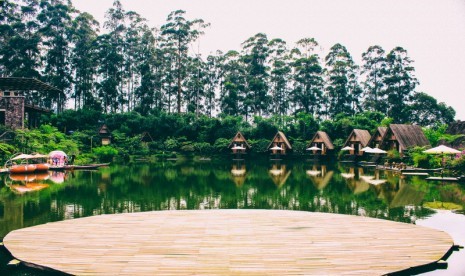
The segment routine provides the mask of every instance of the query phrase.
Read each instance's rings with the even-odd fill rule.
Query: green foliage
[[[445,138],[445,132],[447,128],[447,125],[438,125],[440,126],[423,128],[423,131],[426,137],[429,141],[430,143],[433,147],[437,145],[438,145],[439,140],[441,140],[444,136]]]
[[[223,153],[228,151],[228,147],[231,141],[230,139],[222,138],[218,138],[215,142],[213,146],[216,152],[223,152]]]
[[[93,153],[97,156],[100,161],[105,162],[111,162],[118,154],[119,153],[117,149],[111,146],[102,146],[93,149]]]
[[[387,155],[386,153],[387,159],[391,162],[399,162],[401,161],[401,157],[399,152],[395,149],[394,149],[387,151]]]
[[[407,155],[410,156],[414,166],[416,167],[423,168],[430,168],[434,167],[435,163],[434,159],[435,159],[433,155],[424,153],[423,151],[427,149],[424,147],[415,147],[410,149],[409,148]]]
[[[167,138],[169,139],[165,140],[164,145],[165,149],[169,151],[174,151],[179,150],[180,144],[178,140],[173,138]]]
[[[463,155],[459,158],[455,159],[451,162],[451,168],[456,171],[461,175],[465,175],[465,155]]]
[[[291,142],[293,143],[292,144],[293,152],[297,154],[302,154],[302,155],[306,153],[306,145],[305,141],[299,140],[295,140]]]
[[[17,137],[15,141],[14,140],[14,145],[17,146],[18,150],[22,152],[29,153],[36,152],[46,154],[54,150],[61,150],[69,154],[78,154],[79,152],[78,144],[74,141],[70,139],[61,132],[55,127],[48,125],[42,125],[40,128],[32,130],[25,129],[16,131]]]
[[[0,160],[5,161],[9,159],[14,153],[18,151],[16,147],[12,145],[4,143],[0,143]]]
[[[255,118],[254,116],[254,122],[256,126],[253,132],[251,139],[255,139],[266,138],[272,139],[274,137],[278,130],[276,126],[273,123],[271,119],[267,119],[260,117],[256,116]]]
[[[252,148],[251,151],[255,153],[265,153],[271,141],[272,140],[266,139],[259,139],[255,140],[251,139],[249,142]]]
[[[214,148],[210,143],[204,142],[195,142],[197,143],[193,143],[193,148],[194,146],[195,151],[201,154],[209,154],[213,153],[214,149]]]

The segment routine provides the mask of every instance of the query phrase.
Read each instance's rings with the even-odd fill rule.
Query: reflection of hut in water
[[[380,148],[382,139],[387,130],[387,127],[378,127],[374,134],[372,136],[367,145],[368,147],[375,148]]]
[[[430,144],[423,132],[420,126],[416,125],[396,124],[391,124],[384,135],[381,141],[381,148],[385,150],[389,150],[396,149],[403,157],[403,154],[407,149],[418,146],[430,146]]]
[[[311,170],[307,170],[306,173],[309,177],[311,180],[313,184],[318,190],[322,190],[328,185],[332,178],[334,173],[334,171],[327,171],[327,169],[326,165],[316,166],[317,165],[313,166]]]
[[[365,181],[364,181],[360,178],[364,176],[364,168],[362,167],[350,167],[348,173],[343,174],[342,172],[340,176],[343,176],[349,188],[352,192],[354,194],[360,194],[366,192],[370,187],[370,185]]]
[[[362,155],[364,151],[361,151],[361,149],[367,146],[369,141],[371,137],[370,133],[366,130],[358,129],[354,129],[348,137],[343,146],[344,147],[350,147],[354,150],[350,150],[349,153],[351,155]]]
[[[240,163],[240,164],[232,164],[231,175],[234,182],[237,187],[241,187],[244,184],[246,176],[246,167],[244,163]]]
[[[286,155],[286,153],[293,149],[290,143],[283,132],[279,131],[278,131],[267,148],[267,150],[271,150],[271,153],[276,156],[281,155]]]
[[[280,187],[285,184],[291,172],[291,171],[286,169],[286,165],[278,164],[273,164],[271,169],[269,171],[270,176],[275,184],[276,186]]]
[[[399,178],[399,183],[391,183],[384,185],[373,186],[378,193],[378,197],[385,200],[389,207],[390,208],[405,207],[403,206],[413,205],[417,206],[421,204],[425,195],[423,191],[416,190],[410,185],[404,183],[404,179]]]
[[[321,131],[317,131],[316,133],[310,141],[307,148],[316,147],[320,149],[321,150],[312,150],[313,154],[316,155],[320,155],[324,156],[329,154],[330,153],[334,150],[334,146],[331,139],[330,138],[326,132]]]
[[[361,175],[359,176],[361,180],[362,180],[369,184],[374,185],[378,185],[383,184],[387,182],[387,179],[384,179],[380,178],[380,172],[379,170],[375,170],[373,175]]]

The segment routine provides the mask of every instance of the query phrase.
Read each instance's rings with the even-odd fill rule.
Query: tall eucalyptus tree
[[[251,113],[260,116],[268,111],[271,98],[268,93],[269,79],[269,69],[268,65],[269,53],[268,39],[265,33],[259,33],[249,38],[244,42],[242,44],[242,59],[245,65],[246,73],[246,96],[244,102],[244,114],[247,120],[250,114]]]
[[[152,108],[160,112],[163,106],[162,83],[163,68],[162,67],[162,55],[160,49],[157,48],[157,42],[154,29],[152,29],[145,25],[143,29],[138,48],[136,60],[135,59],[137,73],[140,77],[140,85],[135,90],[134,100],[135,102],[135,106],[140,113],[145,115],[149,113]]]
[[[71,38],[71,43],[74,44],[71,55],[71,65],[74,75],[74,95],[70,96],[75,99],[75,109],[83,108],[90,109],[100,109],[95,93],[96,69],[98,65],[96,58],[96,42],[98,35],[98,30],[99,24],[89,13],[80,13],[73,21],[72,33]]]
[[[386,95],[384,92],[385,86],[384,82],[386,71],[386,59],[385,52],[381,46],[376,45],[374,46],[370,46],[362,55],[363,66],[362,67],[362,73],[364,77],[364,81],[362,83],[365,94],[364,106],[366,110],[377,111],[387,114],[387,106]]]
[[[178,10],[170,13],[167,18],[167,23],[161,27],[161,34],[166,42],[165,47],[171,48],[167,52],[173,54],[175,70],[176,90],[177,112],[181,114],[184,86],[184,82],[187,75],[186,65],[188,61],[189,45],[196,40],[203,34],[203,30],[210,25],[201,19],[196,19],[191,21],[184,18],[185,12],[186,11]]]
[[[278,122],[280,127],[282,128],[284,123],[283,120],[284,116],[287,115],[289,104],[290,82],[291,70],[289,56],[289,52],[285,41],[281,39],[274,39],[269,41],[270,55],[270,83],[269,85],[271,93],[271,106],[270,110],[273,114],[278,115],[279,120]]]
[[[147,50],[148,45],[142,45],[142,36],[149,28],[146,24],[146,19],[143,18],[138,14],[132,11],[128,11],[125,15],[127,21],[127,25],[124,34],[124,40],[123,55],[124,59],[123,82],[125,85],[125,93],[127,100],[127,110],[131,111],[136,104],[135,91],[140,84],[140,74],[138,74],[137,66],[143,61],[139,59],[140,56],[145,54],[141,52]],[[148,42],[147,40],[143,42]]]
[[[315,117],[319,114],[323,100],[323,69],[320,63],[319,57],[314,50],[319,45],[314,38],[305,38],[298,41],[295,48],[292,51],[293,80],[294,81],[291,99],[295,106],[294,112],[296,113],[303,111],[312,115]]]
[[[223,55],[221,60],[222,64],[222,70],[220,78],[220,109],[223,114],[237,116],[248,113],[244,108],[246,77],[246,70],[239,52],[235,51],[229,51]]]
[[[39,25],[36,17],[40,10],[39,3],[33,0],[25,0],[23,1],[0,1],[1,8],[0,11],[0,66],[1,74],[7,76],[40,78],[40,64],[41,66],[39,45],[40,41],[40,35],[38,32]]]
[[[190,58],[187,68],[186,88],[185,99],[187,103],[187,111],[190,112],[195,113],[197,118],[204,108],[203,104],[206,93],[207,69],[206,63],[201,59],[200,55],[195,56],[197,57]]]
[[[62,112],[65,107],[68,95],[71,94],[71,84],[72,80],[71,71],[71,51],[69,43],[71,35],[72,20],[71,15],[74,9],[69,2],[61,0],[57,0],[52,2],[44,1],[41,2],[41,11],[37,17],[40,23],[40,27],[39,31],[42,39],[42,48],[44,52],[43,56],[46,75],[44,76],[46,81],[60,90],[56,95],[48,93],[42,95],[45,106],[51,108],[54,104],[58,113]]]
[[[384,94],[387,98],[388,107],[387,110],[387,115],[393,119],[397,123],[403,123],[407,122],[409,117],[407,113],[407,109],[415,88],[418,82],[414,74],[414,68],[412,65],[413,61],[408,56],[406,50],[401,47],[396,47],[388,53],[386,58],[387,66],[387,72],[384,81],[386,87]]]
[[[124,34],[126,29],[125,22],[125,12],[119,0],[114,0],[113,7],[108,10],[105,16],[106,20],[103,25],[109,32],[98,37],[98,60],[100,65],[99,70],[99,97],[101,98],[104,105],[104,110],[112,112],[122,111],[126,103],[127,105],[127,98],[123,91],[124,58]]]
[[[221,75],[222,77],[221,61],[222,59],[220,55],[222,53],[217,53],[217,55],[208,55],[206,63],[206,72],[205,95],[205,111],[209,118],[213,117],[213,112],[217,110],[216,105],[217,104],[216,93],[220,85]]]
[[[354,115],[361,109],[360,100],[362,91],[357,81],[358,73],[357,75],[358,66],[356,66],[350,54],[344,46],[338,43],[331,47],[330,51],[325,59],[326,63],[327,75],[326,97],[327,103],[327,115],[333,119],[337,114]]]

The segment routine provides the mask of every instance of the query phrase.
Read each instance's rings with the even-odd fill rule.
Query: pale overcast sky
[[[240,50],[240,44],[248,38],[260,32],[266,33],[269,39],[278,38],[284,39],[291,48],[297,40],[307,37],[313,37],[320,43],[324,56],[335,42],[346,46],[356,62],[360,65],[361,55],[369,46],[380,45],[387,53],[397,45],[405,48],[414,65],[420,84],[416,90],[424,92],[454,108],[457,113],[456,118],[465,122],[465,0],[285,0],[121,0],[124,9],[137,12],[150,21],[149,25],[158,28],[165,23],[167,15],[172,11],[180,9],[185,10],[187,20],[200,18],[211,24],[199,42],[200,52],[205,56],[216,51]],[[91,14],[103,25],[105,12],[112,6],[113,0],[72,0],[75,7]]]

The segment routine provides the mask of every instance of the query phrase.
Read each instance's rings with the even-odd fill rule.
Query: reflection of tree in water
[[[34,194],[14,195],[5,187],[0,190],[0,203],[5,211],[12,206],[21,206],[23,214],[22,223],[14,223],[18,228],[52,221],[109,213],[116,213],[174,209],[224,208],[277,209],[299,210],[359,215],[409,222],[429,214],[432,210],[422,207],[424,202],[438,200],[457,202],[463,206],[464,198],[463,187],[451,185],[434,185],[421,178],[403,178],[399,175],[379,173],[379,178],[386,179],[386,183],[379,185],[366,184],[360,176],[376,176],[375,171],[346,167],[337,168],[332,164],[311,164],[303,162],[285,162],[278,168],[269,163],[250,162],[235,165],[229,162],[193,163],[195,162],[154,164],[147,163],[128,166],[113,166],[92,172],[76,171],[74,177],[70,177],[62,184],[55,185]],[[284,173],[278,174],[274,180],[269,169],[282,169]]]

